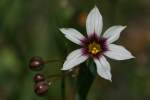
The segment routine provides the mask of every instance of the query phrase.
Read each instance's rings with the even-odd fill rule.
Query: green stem
[[[63,100],[67,99],[65,97],[65,75],[63,71],[62,73],[62,77],[61,86],[61,90],[62,100]]]
[[[63,62],[63,60],[59,59],[49,59],[51,60],[46,60],[45,63],[49,63],[56,62]]]
[[[85,63],[81,64],[80,71],[76,81],[77,83],[76,82],[77,87],[77,91],[76,100],[86,100],[88,93],[97,74],[96,73],[96,68],[95,63],[91,60],[89,59],[86,65]]]

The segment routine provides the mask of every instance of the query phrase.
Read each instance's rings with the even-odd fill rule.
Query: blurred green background
[[[0,100],[61,100],[61,95],[60,80],[56,81],[49,89],[49,91],[47,95],[43,97],[39,97],[34,93],[33,88],[33,77],[35,73],[29,70],[28,65],[29,58],[35,55],[41,56],[45,59],[61,59],[65,57],[68,53],[76,48],[75,44],[74,44],[67,40],[59,30],[60,27],[71,27],[77,29],[84,34],[86,33],[85,24],[85,20],[88,13],[95,5],[97,5],[103,17],[104,23],[104,30],[113,25],[126,25],[128,26],[122,34],[120,39],[115,43],[124,45],[127,49],[131,51],[136,58],[131,60],[121,61],[117,61],[109,60],[111,64],[113,78],[113,82],[111,83],[99,77],[96,78],[89,92],[87,99],[90,100],[150,100],[150,32],[150,0],[0,0]],[[63,64],[57,63],[51,63],[47,64],[42,72],[47,75],[58,73]],[[68,100],[74,100],[74,95],[75,91],[69,81],[67,81],[66,96]]]

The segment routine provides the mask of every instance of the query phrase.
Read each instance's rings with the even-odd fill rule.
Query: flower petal
[[[94,32],[97,36],[101,36],[100,35],[102,31],[103,24],[102,17],[97,7],[95,6],[90,12],[88,16],[87,15],[86,26],[88,36],[91,36]]]
[[[74,57],[78,57],[82,55],[82,49],[84,48],[79,48],[81,49],[77,49],[73,51],[68,55],[66,59],[69,60],[73,59]]]
[[[104,56],[100,56],[100,58],[98,59],[94,59],[95,62],[97,67],[97,71],[98,75],[105,79],[112,81],[111,80],[111,76],[112,78],[111,72],[110,65]]]
[[[80,64],[81,63],[82,63],[89,58],[88,57],[87,55],[83,55],[81,49],[76,49],[78,50],[75,50],[69,54],[65,62],[64,62],[62,70],[68,70]]]
[[[81,42],[81,40],[83,40],[85,38],[80,32],[72,28],[61,28],[60,31],[64,34],[66,38],[75,43],[79,45],[83,44]]]
[[[107,40],[109,44],[110,43],[111,43],[119,39],[120,35],[120,33],[127,27],[125,26],[113,26],[108,29],[106,31],[103,36],[103,37],[109,39]]]
[[[109,51],[108,51],[104,53],[107,57],[117,60],[124,60],[134,58],[134,56],[127,50],[122,46],[113,44],[109,44],[108,47]]]

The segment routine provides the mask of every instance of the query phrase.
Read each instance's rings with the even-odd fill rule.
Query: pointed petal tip
[[[131,59],[134,58],[132,59],[137,58],[135,56],[131,55]]]
[[[111,82],[112,82],[112,77],[111,76],[106,79],[107,80]]]
[[[127,25],[116,25],[113,27],[117,26],[115,27],[120,27],[121,30],[125,30],[123,29],[127,28]]]
[[[97,9],[98,9],[97,5],[95,5],[94,8]]]
[[[130,53],[129,57],[126,59],[132,59],[137,58]]]
[[[60,31],[63,32],[64,28],[59,28]]]
[[[99,75],[100,77],[108,81],[112,82],[112,77],[111,76],[107,76],[106,78],[106,76],[104,77]]]
[[[99,10],[97,6],[95,5],[93,9],[95,12],[99,12]]]
[[[95,5],[93,9],[92,8],[91,12],[95,12],[95,13],[99,12],[99,10],[97,6]]]
[[[60,30],[63,28],[58,28]]]
[[[128,27],[127,26],[127,25],[123,26],[122,25],[123,30]]]
[[[97,7],[96,3],[94,7]]]
[[[109,82],[112,82],[112,79],[111,78],[107,80],[111,81]]]
[[[128,27],[127,26],[127,25],[122,26],[124,25],[117,25],[120,26],[120,29],[123,30]]]
[[[112,80],[111,75],[110,77],[101,77],[104,78],[104,79],[109,81],[112,82]]]
[[[63,34],[64,32],[65,31],[70,28],[59,28],[59,29]]]
[[[62,71],[64,71],[64,68],[59,69]]]
[[[68,69],[65,64],[67,62],[65,61],[61,69],[59,69],[63,71],[68,70]]]
[[[67,69],[63,67],[64,68],[59,69],[62,71],[68,70]]]
[[[125,28],[128,26],[126,25],[122,26]]]
[[[68,70],[68,67],[66,65],[67,60],[66,60],[63,65],[61,69],[63,71]]]

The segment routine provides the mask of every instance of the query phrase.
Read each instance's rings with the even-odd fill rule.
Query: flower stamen
[[[96,43],[97,42],[93,42],[88,45],[88,50],[91,54],[95,55],[102,51],[100,44]]]

